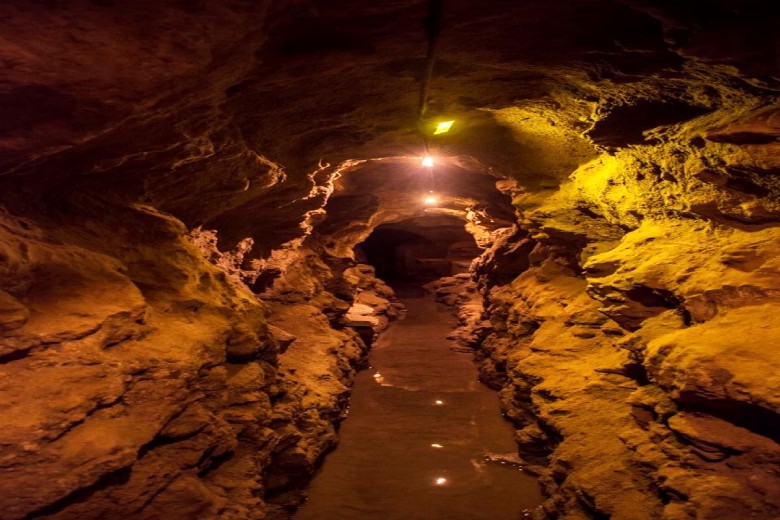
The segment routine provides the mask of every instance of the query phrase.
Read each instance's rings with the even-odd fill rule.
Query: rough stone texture
[[[676,202],[686,204],[675,188],[659,183],[643,192],[626,191],[626,177],[637,173],[638,158],[655,152],[654,148],[628,150],[618,168],[611,156],[581,167],[561,189],[545,200],[520,192],[515,200],[530,238],[515,234],[509,244],[500,239],[475,264],[474,274],[484,289],[493,331],[482,344],[482,379],[500,389],[507,415],[517,424],[521,453],[547,466],[540,479],[548,496],[546,514],[555,518],[559,514],[617,518],[770,518],[778,515],[778,382],[775,377],[780,361],[774,348],[780,328],[777,319],[779,278],[776,227],[765,223],[744,225],[751,217],[742,215],[730,226],[709,213],[712,204],[699,204],[707,214],[668,214]],[[530,244],[536,247],[515,265],[526,266],[526,271],[508,285],[495,284],[495,255]],[[577,217],[570,207],[594,207]],[[769,208],[776,203],[771,198],[753,200]],[[664,201],[655,210],[645,199]],[[711,195],[720,199],[731,196],[728,191]],[[695,170],[694,158],[687,158],[687,167]],[[638,221],[628,227],[632,214]],[[594,180],[601,188],[591,191]]]
[[[476,348],[481,344],[490,329],[490,324],[484,318],[483,296],[478,292],[476,284],[472,281],[470,273],[463,273],[450,277],[441,278],[425,285],[425,289],[433,292],[436,300],[456,309],[456,316],[458,320],[458,327],[449,334],[448,338],[456,341],[465,348]]]
[[[353,372],[365,354],[364,341],[344,327],[343,316],[394,315],[387,290],[355,264],[354,249],[382,224],[402,227],[429,214],[459,219],[485,253],[473,265],[474,284],[461,335],[480,347],[483,378],[500,391],[524,456],[539,466],[549,518],[765,519],[780,516],[778,456],[778,222],[780,215],[779,21],[771,0],[683,2],[582,0],[567,2],[448,0],[427,111],[430,121],[418,126],[416,111],[426,49],[427,2],[198,1],[179,0],[123,2],[78,0],[71,2],[6,1],[0,7],[0,273],[0,502],[3,518],[258,518],[283,514],[298,499],[294,491],[333,444]],[[428,138],[439,163],[431,177],[420,169],[421,129],[443,116],[457,120],[450,134]],[[435,209],[419,203],[430,189],[440,197]]]
[[[101,248],[61,226],[55,234],[28,221],[2,214],[3,289],[11,319],[4,321],[2,361],[2,472],[3,518],[134,518],[138,515],[190,518],[199,516],[248,517],[263,488],[260,471],[267,457],[264,447],[269,440],[259,433],[271,423],[265,372],[273,374],[277,348],[266,327],[265,309],[246,288],[227,283],[225,274],[209,264],[187,240],[184,227],[175,219],[145,207],[134,207],[117,216],[129,225],[113,236],[96,224],[90,229],[104,240]],[[240,342],[243,346],[240,364],[226,364],[226,354]],[[137,249],[116,247],[123,243],[145,244]],[[99,250],[122,251],[122,256],[111,257]]]
[[[294,338],[279,357],[278,388],[272,396],[273,408],[272,424],[276,445],[272,451],[266,483],[272,504],[271,515],[283,518],[299,506],[304,496],[301,489],[325,454],[336,445],[338,425],[348,414],[348,396],[356,370],[367,367],[366,357],[372,338],[387,327],[393,291],[374,276],[371,266],[359,265],[345,271],[342,281],[352,287],[357,296],[351,305],[335,297],[320,286],[323,280],[314,276],[313,271],[302,269],[295,276],[297,290],[312,289],[310,300],[301,299],[300,295],[287,291],[265,294],[269,304],[269,323]],[[357,312],[356,306],[368,323],[356,323],[350,315]],[[370,329],[367,342],[359,331],[364,328]]]

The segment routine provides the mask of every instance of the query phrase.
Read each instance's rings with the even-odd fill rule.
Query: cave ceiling
[[[324,219],[315,215],[332,195],[361,202],[355,213],[420,207],[420,193],[433,188],[444,191],[456,211],[484,202],[506,216],[505,196],[492,188],[494,180],[511,179],[517,188],[531,193],[555,190],[574,170],[601,155],[672,140],[686,121],[702,121],[686,129],[685,138],[775,142],[779,132],[775,116],[778,39],[768,1],[682,3],[648,0],[547,2],[450,0],[445,2],[424,125],[417,121],[417,107],[429,44],[425,23],[431,5],[422,1],[344,1],[120,2],[87,0],[74,2],[3,2],[0,13],[5,28],[0,39],[0,57],[5,65],[0,100],[6,126],[0,129],[0,165],[3,199],[17,214],[43,213],[56,220],[64,214],[102,212],[109,206],[141,205],[174,215],[188,227],[217,230],[221,248],[230,249],[252,236],[260,258]],[[428,125],[441,118],[457,121],[449,133],[429,138],[431,153],[442,159],[435,169],[440,184],[413,184]],[[729,123],[741,117],[742,131],[722,130]],[[395,168],[400,173],[397,181],[387,180]]]

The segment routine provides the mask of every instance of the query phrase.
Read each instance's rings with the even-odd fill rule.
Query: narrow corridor
[[[417,292],[406,289],[399,293],[407,314],[380,337],[370,356],[371,368],[357,376],[352,396],[349,417],[342,425],[340,445],[327,459],[309,489],[309,499],[297,514],[295,520],[514,520],[523,517],[524,511],[542,502],[536,479],[512,465],[486,461],[486,454],[513,456],[516,452],[511,426],[501,417],[497,394],[477,382],[477,371],[470,353],[456,352],[445,336],[455,327],[455,320],[444,306]]]

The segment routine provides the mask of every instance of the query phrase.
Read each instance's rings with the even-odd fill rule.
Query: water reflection
[[[371,354],[372,369],[359,375],[354,386],[349,419],[341,425],[341,445],[328,456],[322,470],[309,489],[310,498],[294,518],[301,520],[517,520],[523,513],[541,502],[536,480],[507,462],[516,450],[511,426],[501,417],[496,394],[475,382],[476,370],[470,354],[453,352],[446,336],[454,326],[454,320],[445,308],[429,300],[412,299],[404,301],[409,310],[406,318],[395,324],[380,338]]]

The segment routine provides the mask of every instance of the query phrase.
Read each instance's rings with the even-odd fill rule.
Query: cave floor
[[[542,502],[536,479],[512,465],[486,461],[486,454],[513,456],[516,452],[512,427],[501,417],[497,395],[477,381],[477,371],[470,354],[453,350],[454,344],[445,337],[455,327],[455,319],[444,306],[406,286],[397,291],[407,309],[406,316],[392,325],[378,340],[371,353],[371,369],[358,374],[352,394],[349,417],[342,425],[340,445],[327,459],[308,490],[309,499],[295,516],[296,520],[399,520],[474,519],[497,520],[522,518],[525,511]]]

